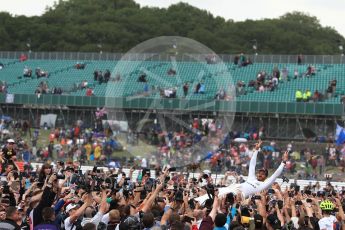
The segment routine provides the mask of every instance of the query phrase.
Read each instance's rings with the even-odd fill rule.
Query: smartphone
[[[41,188],[42,186],[43,188],[44,182],[38,182],[37,185],[37,187]]]
[[[280,209],[284,208],[283,207],[283,200],[278,200],[277,202],[279,210]]]
[[[295,192],[299,192],[300,190],[300,186],[299,185],[295,185]]]
[[[176,167],[171,167],[171,169],[170,167],[168,171],[171,172],[175,172],[176,171]]]
[[[210,177],[206,174],[203,174],[202,178],[204,179],[208,179]]]

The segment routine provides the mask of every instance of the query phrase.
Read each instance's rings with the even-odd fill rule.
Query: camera
[[[179,189],[179,190],[175,192],[174,200],[177,202],[181,202],[182,204],[183,200],[183,191]]]
[[[278,200],[277,202],[279,210],[280,209],[284,208],[283,207],[283,200]]]
[[[301,205],[303,204],[301,200],[297,200],[295,203],[295,204],[300,206]]]
[[[226,202],[230,204],[231,205],[233,205],[235,200],[234,198],[234,194],[232,193],[228,193],[230,194],[227,194],[226,198]]]
[[[65,179],[65,175],[63,174],[56,174],[56,176],[58,180],[61,179]]]
[[[304,193],[308,195],[311,195],[312,194],[311,190],[305,190]]]
[[[268,189],[268,192],[266,193],[271,194],[275,194],[275,193],[274,189]]]

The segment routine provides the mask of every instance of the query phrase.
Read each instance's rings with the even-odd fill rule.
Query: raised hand
[[[287,161],[289,157],[289,155],[288,151],[285,151],[282,158],[283,161]]]
[[[258,150],[261,146],[262,144],[262,140],[258,140],[260,141],[255,145],[255,149]]]

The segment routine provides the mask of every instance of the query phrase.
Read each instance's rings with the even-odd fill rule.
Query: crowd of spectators
[[[171,167],[157,159],[155,168],[151,163],[142,161],[140,167],[133,167],[127,172],[117,167],[111,167],[106,170],[96,167],[91,170],[81,171],[78,159],[72,162],[56,161],[35,168],[27,164],[19,164],[15,147],[16,141],[8,138],[6,145],[2,148],[1,161],[2,181],[0,207],[0,229],[57,229],[74,230],[83,229],[87,230],[144,229],[158,230],[169,229],[173,230],[188,229],[196,230],[233,229],[339,229],[344,228],[345,188],[333,185],[330,180],[323,189],[319,183],[309,183],[305,188],[293,181],[288,187],[283,183],[290,182],[284,176],[282,185],[274,182],[270,188],[259,192],[249,197],[243,197],[240,193],[220,195],[218,189],[227,186],[234,186],[245,181],[243,177],[235,170],[226,171],[224,178],[215,181],[208,170],[202,170],[198,177],[194,177],[193,169],[187,169],[188,174]],[[260,168],[257,173],[257,178],[267,178],[267,169]],[[209,198],[203,203],[197,202],[197,198],[206,194]],[[214,127],[212,135],[217,135],[217,122],[213,121]],[[194,120],[192,126],[197,127],[200,121]],[[155,169],[155,178],[151,173],[151,169]],[[274,161],[280,162],[279,155]],[[74,135],[78,133],[78,129],[74,129]],[[263,146],[259,152],[265,151]],[[292,146],[286,147],[292,151]]]
[[[238,138],[257,140],[264,137],[262,129],[245,134],[240,132],[231,132],[224,135],[222,121],[209,119],[205,120],[195,118],[190,122],[188,131],[182,129],[175,132],[168,132],[162,129],[158,122],[153,123],[148,133],[129,132],[127,141],[138,145],[140,136],[145,136],[144,140],[157,147],[157,152],[130,162],[131,170],[124,172],[122,162],[111,162],[111,154],[120,147],[116,137],[120,130],[101,123],[101,119],[96,122],[92,130],[79,121],[71,128],[51,128],[48,145],[44,147],[37,146],[37,139],[41,137],[37,128],[32,135],[33,145],[32,149],[18,140],[5,137],[7,141],[1,152],[1,170],[0,229],[64,229],[68,230],[89,229],[177,229],[199,229],[203,230],[222,229],[338,229],[344,228],[345,188],[333,185],[331,175],[325,178],[329,181],[324,188],[318,183],[310,183],[303,188],[295,181],[286,187],[287,178],[282,184],[275,183],[268,189],[247,197],[232,193],[222,196],[218,192],[219,188],[244,182],[243,176],[248,174],[248,163],[251,159],[257,145],[234,141]],[[282,158],[282,153],[287,151],[289,158],[285,162],[285,176],[291,174],[300,179],[323,179],[326,165],[345,168],[345,150],[337,148],[332,144],[327,145],[321,155],[308,148],[297,150],[292,142],[281,148],[273,141],[259,149],[257,160],[258,175],[276,169]],[[212,153],[204,162],[204,167],[211,170],[201,170],[197,164],[180,168],[172,167],[202,161],[205,156],[196,154],[201,150],[211,149]],[[106,170],[96,167],[88,171],[80,171],[80,165],[95,161],[100,165],[112,165]],[[206,194],[210,197],[205,203],[197,203],[196,198]],[[215,180],[209,173],[225,173],[223,179]],[[29,164],[34,161],[45,162],[41,167],[33,167]],[[8,128],[6,123],[1,122],[0,129]],[[16,130],[25,126],[14,124]],[[151,174],[151,170],[155,170],[155,178]],[[195,171],[199,172],[199,176],[194,176]],[[296,167],[299,163],[305,167]],[[22,158],[26,164],[21,164]],[[192,161],[195,154],[197,159]]]

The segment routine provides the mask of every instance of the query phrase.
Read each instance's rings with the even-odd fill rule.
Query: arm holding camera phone
[[[154,201],[159,193],[163,188],[163,183],[158,183],[160,184],[157,184],[156,188],[148,199],[149,200],[146,200],[142,207],[141,211],[145,213],[145,212],[149,211]]]
[[[281,223],[281,227],[285,225],[285,221],[280,209],[279,210],[278,203],[276,203],[275,208],[275,210],[277,214],[277,216]]]
[[[212,221],[214,221],[217,214],[217,209],[218,211],[221,202],[220,198],[218,196],[218,191],[215,191],[215,195],[213,199],[214,199],[212,209],[209,215],[212,219]]]
[[[341,201],[340,201],[339,197],[336,197],[335,200],[336,206],[337,206],[339,211],[338,213],[342,220],[343,221],[345,220],[345,216]]]

